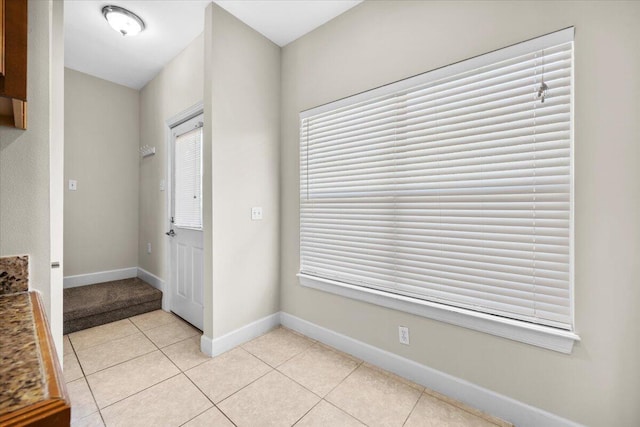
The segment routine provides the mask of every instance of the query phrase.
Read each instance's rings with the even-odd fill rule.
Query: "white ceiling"
[[[154,77],[164,66],[190,43],[204,29],[204,10],[211,0],[66,0],[64,9],[65,27],[65,66],[107,80],[139,90]],[[363,0],[217,0],[216,3],[278,45],[283,46],[309,32],[361,2]],[[136,37],[123,37],[110,28],[102,16],[101,9],[108,4],[114,4],[125,8],[139,15],[145,23],[146,29]]]

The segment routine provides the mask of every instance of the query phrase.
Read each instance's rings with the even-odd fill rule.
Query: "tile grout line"
[[[182,374],[188,379],[190,380],[188,376],[163,352],[161,348],[146,335],[143,330],[141,330],[135,322],[131,321],[130,318],[126,318],[131,322],[157,349],[139,356],[134,357],[125,361],[112,366],[111,367],[117,366],[144,356],[153,352],[158,351],[172,363],[178,370],[177,374],[164,379],[134,393],[121,399],[109,404],[103,408],[98,408],[100,412],[105,409],[122,401],[138,394],[155,386],[178,376]],[[167,323],[159,326],[164,326],[171,322],[167,322]],[[107,370],[106,368],[101,371]],[[155,329],[154,327],[149,329]]]
[[[89,374],[85,374],[81,364],[80,360],[76,355],[76,357],[81,368],[84,376],[87,377],[117,366],[119,366],[130,361],[140,358],[156,351],[159,351],[173,363],[173,362],[166,353],[163,352],[162,349],[170,346],[179,342],[184,341],[193,337],[188,337],[183,340],[168,345],[164,347],[160,347],[154,342],[141,330],[134,324],[140,333],[142,333],[145,339],[146,339],[156,348],[149,351],[132,357],[126,360],[107,366]],[[116,338],[101,344],[86,348],[89,349],[94,348],[101,345],[107,344],[113,341],[129,337],[136,333]],[[80,351],[86,350],[85,348]],[[179,367],[177,368],[182,372]]]
[[[319,400],[300,417],[291,425],[292,427],[299,423],[305,416],[311,412],[314,408],[320,404],[323,400],[321,397]]]
[[[304,353],[318,343],[318,342],[307,337],[299,334],[295,332],[295,335],[301,336],[309,340],[313,343],[300,352],[293,355],[282,362],[275,366],[272,365],[268,362],[260,357],[249,350],[245,348],[245,345],[254,340],[251,340],[246,343],[241,344],[236,347],[241,347],[250,354],[272,368],[277,370],[277,368],[283,365],[291,360],[296,357]],[[253,339],[260,338],[277,329],[277,328],[269,331],[264,334],[259,336]],[[281,328],[291,332],[291,331],[286,328],[282,327]]]
[[[365,426],[368,426],[368,424],[361,420],[357,417],[346,411],[345,409],[341,408],[335,404],[325,399],[322,400],[326,402],[326,403],[334,407],[335,408],[351,417],[357,421],[361,423]]]
[[[407,415],[402,425],[403,426],[405,426],[409,419],[411,415],[412,415],[420,400],[423,396],[425,394],[424,390],[423,390],[418,397],[412,408]]]
[[[185,338],[181,340],[163,347],[158,346],[139,326],[132,321],[132,322],[155,347],[178,369],[179,373],[178,375],[182,374],[213,406],[211,407],[218,409],[233,425],[237,427],[235,423],[211,400],[207,394],[203,392],[197,384],[186,374],[186,370],[180,368],[163,349],[175,344],[186,341],[193,338],[193,336]],[[191,418],[181,425],[186,424],[203,413],[211,409],[212,408],[207,408],[206,410]],[[208,359],[189,368],[188,370],[192,369],[208,361]],[[156,328],[170,324],[172,322],[168,322],[153,328],[149,328],[148,330],[156,329]],[[161,382],[169,380],[169,378]],[[175,314],[171,313],[169,314],[173,315]]]
[[[120,399],[109,404],[104,407],[98,409],[101,411],[108,408],[129,398],[139,394],[157,385],[174,378],[182,374],[182,372],[180,372],[176,374],[160,381],[142,389],[134,393]]]
[[[312,344],[300,352],[290,357],[276,367],[271,368],[276,371],[319,398],[320,400],[292,425],[294,425],[298,423],[316,406],[322,401],[325,401],[365,425],[365,423],[345,410],[333,404],[325,399],[330,393],[338,387],[361,366],[363,365],[364,361],[353,356],[349,355],[352,360],[354,359],[358,360],[355,367],[340,381],[326,393],[324,397],[319,395],[285,373],[278,369],[291,360],[304,354],[311,350],[314,347],[326,348],[338,355],[342,357],[348,357],[343,355],[342,355],[340,351],[332,347],[311,339],[301,334],[296,333],[296,335],[301,336],[312,341]],[[257,358],[270,367],[272,366],[256,355],[244,348],[244,345],[240,345],[243,349],[253,356]],[[224,399],[225,400],[235,394],[234,392],[233,394]],[[259,378],[254,381],[255,383]],[[282,328],[287,330],[287,328]]]
[[[346,408],[342,408],[336,404],[325,398],[332,392],[336,389],[342,384],[360,368],[365,363],[362,359],[355,368],[341,381],[327,393],[323,399],[325,401],[346,414],[347,414],[363,424],[363,425],[367,426],[367,423],[361,420],[357,417],[346,410]]]
[[[80,360],[76,355],[77,360],[83,374],[83,377],[90,391],[96,407],[104,425],[106,425],[102,411],[107,408],[128,398],[138,394],[152,387],[177,376],[183,373],[181,369],[176,366],[179,372],[178,373],[159,382],[153,384],[137,392],[111,403],[103,408],[100,408],[96,400],[92,389],[82,367]],[[141,355],[136,356],[127,360],[97,371],[89,375],[104,371],[109,368],[121,365],[132,360],[140,358],[156,351],[160,351],[172,364],[173,362],[161,349],[158,345],[149,338],[134,322],[130,320],[132,318],[126,318],[138,331],[156,347],[156,349]],[[129,334],[124,336],[107,341],[99,345],[106,344],[113,341],[131,336],[134,334]],[[70,338],[69,340],[75,353],[76,351]],[[165,326],[171,322],[168,322],[159,326]],[[87,349],[99,346],[95,346],[89,347]]]
[[[277,369],[244,347],[245,342],[215,357],[212,357],[208,360],[213,360],[218,357],[235,349],[240,349],[269,368],[269,370],[252,381],[222,399],[217,403],[222,403],[233,396],[251,385],[272,372],[276,371],[280,373]],[[210,399],[193,381],[184,371],[184,374],[211,402],[235,427],[236,425],[233,421],[224,411],[221,407]],[[208,362],[206,361],[188,369],[189,370]],[[273,329],[260,336],[264,336],[275,329]],[[298,355],[296,353],[292,358]],[[281,364],[282,366],[286,361]]]
[[[94,375],[105,371],[111,368],[122,365],[126,363],[140,358],[148,355],[152,353],[161,350],[157,348],[155,349],[150,351],[142,354],[131,357],[131,358],[126,360],[103,368],[91,373],[87,374],[86,377]]]
[[[296,424],[309,412],[323,400],[323,398],[295,380],[279,370],[278,368],[294,358],[299,356],[305,353],[317,344],[317,342],[309,339],[309,338],[302,335],[296,334],[312,341],[312,344],[300,352],[295,354],[275,367],[264,360],[244,347],[244,343],[233,348],[240,348],[269,367],[269,371],[254,380],[223,399],[219,402],[221,403],[262,378],[272,372],[277,372],[314,395],[320,399],[307,411],[300,418],[296,420],[292,426]],[[221,412],[231,421],[231,420],[223,410],[216,405]],[[276,329],[272,329],[261,336],[263,336],[271,332]],[[258,336],[254,339],[260,338]],[[232,349],[228,351],[234,350]]]
[[[100,325],[87,329],[85,329],[73,332],[66,334],[69,338],[70,343],[71,341],[71,335],[74,334],[89,330],[94,328],[98,328],[101,326],[112,324],[117,322],[121,322],[123,320],[129,320],[133,325],[137,329],[141,332],[134,323],[130,321],[128,317],[124,319],[116,320],[116,321],[104,324],[105,325]],[[93,345],[82,349],[76,350],[78,351],[82,351],[96,347],[107,343],[115,340],[125,338],[135,334],[135,332],[132,333],[123,335],[119,337],[112,339],[109,340],[99,344]],[[75,352],[75,348],[74,346],[74,350]]]
[[[126,318],[144,338],[151,342],[155,349],[116,364],[109,366],[87,375],[69,335],[66,335],[82,374],[82,378],[86,383],[103,424],[106,425],[102,411],[158,385],[182,375],[213,405],[179,425],[183,426],[213,408],[217,409],[232,425],[237,426],[235,422],[187,375],[187,372],[217,357],[208,358],[195,364],[183,370],[165,351],[168,347],[194,339],[200,333],[179,340],[161,347],[152,340],[131,318]],[[310,345],[281,362],[273,366],[249,350],[244,346],[254,340],[239,345],[225,352],[227,353],[236,349],[240,349],[253,357],[268,367],[267,372],[220,400],[218,404],[221,404],[263,378],[274,371],[275,371],[320,399],[291,425],[297,425],[315,408],[323,401],[357,421],[365,425],[368,425],[346,410],[328,400],[328,396],[339,387],[360,368],[365,366],[365,361],[335,348],[283,327],[289,332],[309,341]],[[89,383],[88,377],[111,368],[145,356],[157,350],[177,368],[178,373],[113,402],[103,408],[98,407],[94,392]],[[324,348],[341,357],[348,358],[357,363],[355,367],[323,396],[319,395],[288,375],[280,369],[289,362],[308,353],[315,348]],[[425,394],[468,414],[481,419],[494,426],[499,427],[497,424],[471,411],[426,392],[426,388],[422,387],[422,389],[411,409],[401,425],[405,426]],[[138,333],[134,332],[81,350],[87,350],[122,339],[126,338]],[[390,378],[394,379],[394,374],[375,365],[369,367]],[[172,324],[173,320],[146,330],[150,331]],[[274,330],[269,330],[255,339],[261,338]],[[77,420],[77,422],[94,414],[94,412]],[[405,379],[401,376],[398,380]]]
[[[352,371],[346,376],[326,394],[323,398],[326,397],[343,383],[349,377],[358,369],[362,366],[364,362],[362,361],[360,361]]]
[[[221,403],[263,378],[272,372],[276,372],[289,379],[315,396],[317,396],[319,399],[308,411],[292,424],[292,426],[298,423],[305,415],[319,404],[323,399],[314,392],[279,370],[278,368],[292,359],[305,353],[317,344],[317,341],[311,339],[303,335],[295,333],[295,335],[299,336],[311,341],[311,345],[300,352],[295,354],[276,366],[273,366],[265,360],[247,349],[246,349],[244,345],[254,340],[239,345],[233,348],[239,348],[243,350],[248,354],[254,357],[269,367],[269,371],[229,395],[220,401]],[[223,415],[232,422],[234,426],[236,425],[222,409],[214,403],[214,404]],[[279,328],[274,328],[253,339],[258,339]],[[286,328],[281,328],[290,332],[294,333]]]
[[[87,379],[83,368],[79,358],[76,351],[75,347],[72,342],[70,337],[67,335],[75,357],[78,364],[81,370],[83,376],[82,377],[89,390],[98,414],[101,420],[103,425],[107,426],[106,425],[104,418],[96,401],[94,393]],[[71,406],[70,410],[73,411],[73,402],[70,402]],[[81,418],[82,420],[92,414],[90,414]]]
[[[167,357],[187,380],[213,405],[212,407],[218,409],[235,427],[236,425],[209,397],[186,373],[186,371],[181,369],[161,348],[159,348],[160,352]],[[202,412],[191,418],[181,425],[181,426],[189,422],[203,413],[211,409],[212,408],[208,408]],[[192,369],[208,361],[205,361],[201,363],[186,370]],[[193,337],[190,337],[178,342],[185,341]]]
[[[297,381],[297,380],[291,377],[277,368],[274,368],[276,371],[313,394],[314,395],[320,398],[320,400],[292,425],[294,425],[298,423],[314,408],[322,401],[326,402],[365,425],[365,423],[345,410],[325,399],[330,393],[338,387],[362,365],[365,362],[357,358],[358,361],[352,370],[323,396],[320,396],[316,393]],[[346,357],[341,354],[338,350],[332,347],[321,344],[317,341],[306,349],[283,362],[278,367],[282,366],[289,361],[306,353],[316,346],[323,348],[327,348],[331,351],[342,357]]]
[[[277,368],[273,368],[278,372],[294,382],[302,387],[306,390],[312,393],[317,396],[322,400],[336,388],[348,377],[359,367],[361,363],[358,363],[349,373],[334,386],[323,396],[321,396],[294,378],[290,376],[286,373]],[[306,349],[304,352],[300,353],[294,357],[300,356],[306,352]],[[284,364],[278,365],[283,367]],[[288,359],[290,360],[294,358]]]
[[[181,426],[186,424],[212,408],[216,408],[217,410],[221,412],[224,417],[229,420],[233,426],[237,426],[221,408],[219,408],[213,400],[187,375],[186,371],[190,370],[207,362],[215,358],[211,357],[209,359],[199,363],[183,371],[171,358],[171,357],[164,352],[163,349],[175,344],[186,341],[194,337],[188,337],[184,339],[176,342],[161,348],[156,345],[162,354],[170,360],[176,367],[185,377],[213,406],[198,414],[185,422]]]
[[[213,406],[207,409],[202,412],[191,418],[181,425],[182,426],[186,424],[199,416],[213,408],[216,408],[220,412],[221,412],[223,416],[229,420],[233,426],[237,426],[221,408],[218,407],[212,399],[210,399],[208,395],[202,390],[200,388],[187,374],[183,371],[181,372],[196,388]]]
[[[326,397],[343,383],[355,372],[363,365],[364,361],[361,360],[353,370],[326,394],[325,397]],[[335,405],[334,405],[334,406],[338,407]]]
[[[454,402],[458,402],[466,407],[462,407],[452,402],[448,402],[445,400],[437,396],[426,392],[426,387],[423,394],[424,394],[441,402],[445,404],[453,407],[457,410],[465,412],[473,416],[473,417],[481,419],[486,422],[496,427],[500,427],[500,426],[488,418],[498,418],[475,408],[474,408],[454,399],[453,398]],[[473,412],[472,410],[479,411],[482,415]],[[500,421],[505,421],[504,419]],[[443,396],[447,397],[446,395]]]
[[[152,350],[133,356],[130,358],[126,360],[116,363],[112,365],[106,366],[93,372],[86,374],[86,376],[90,376],[106,370],[123,364],[129,361],[134,360],[147,355],[156,351],[160,349],[156,347],[156,348]],[[155,346],[155,344],[149,340],[154,346]],[[79,364],[80,362],[78,358]]]
[[[275,371],[275,369],[268,365],[270,369],[265,373],[261,375],[254,380],[239,389],[227,396],[218,402],[222,403],[236,394],[259,380],[274,371]],[[222,409],[220,409],[223,413]],[[217,403],[216,406],[218,406]]]

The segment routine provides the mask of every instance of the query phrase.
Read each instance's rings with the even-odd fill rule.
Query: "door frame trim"
[[[172,181],[171,166],[173,157],[171,148],[172,140],[172,134],[171,129],[195,117],[204,113],[204,105],[203,100],[199,102],[171,117],[165,120],[165,161],[164,170],[165,184],[164,188],[165,196],[165,205],[163,223],[165,228],[169,226],[169,222],[172,199]],[[163,288],[162,309],[165,311],[171,311],[171,254],[169,240],[170,237],[164,235],[164,246],[165,252],[163,273],[165,278]]]

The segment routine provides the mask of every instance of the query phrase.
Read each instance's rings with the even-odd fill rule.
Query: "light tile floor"
[[[64,336],[64,373],[72,406],[72,426],[183,426],[187,427],[266,426],[422,426],[510,426],[503,422],[341,352],[284,328],[279,328],[214,358],[209,358],[199,351],[200,332],[173,314],[159,310]]]

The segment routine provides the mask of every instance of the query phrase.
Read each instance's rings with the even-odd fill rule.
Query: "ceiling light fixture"
[[[141,18],[132,12],[119,6],[112,5],[108,5],[102,8],[102,14],[113,29],[124,36],[134,36],[136,35],[145,29],[145,25]]]

